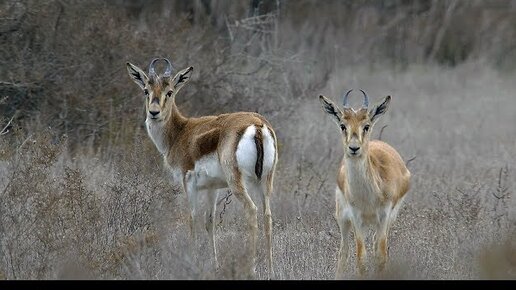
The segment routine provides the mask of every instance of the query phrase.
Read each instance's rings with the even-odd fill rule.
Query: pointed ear
[[[126,65],[129,75],[134,82],[142,89],[144,89],[148,81],[148,78],[146,74],[138,67],[128,62],[127,61]]]
[[[375,105],[369,112],[370,119],[373,124],[378,120],[380,116],[384,114],[386,112],[391,100],[391,96],[387,96],[380,104]]]
[[[319,97],[323,110],[330,115],[335,122],[340,126],[341,121],[342,119],[342,115],[343,115],[340,109],[329,99],[321,95]]]
[[[173,88],[176,93],[189,81],[193,70],[193,67],[189,67],[187,68],[182,70],[175,75],[170,82]]]

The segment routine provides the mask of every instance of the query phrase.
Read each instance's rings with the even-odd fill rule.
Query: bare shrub
[[[338,230],[333,217],[335,173],[342,151],[338,133],[321,113],[315,97],[322,93],[337,98],[348,88],[364,88],[373,99],[393,94],[392,111],[382,123],[380,138],[399,148],[405,162],[418,155],[409,165],[414,181],[394,228],[390,245],[391,267],[385,278],[462,279],[512,277],[511,247],[498,246],[515,227],[514,182],[515,147],[514,80],[514,4],[510,1],[311,1],[107,1],[9,0],[0,2],[0,218],[0,278],[12,279],[93,278],[136,279],[231,279],[246,278],[240,270],[247,257],[232,245],[240,240],[244,226],[236,213],[243,209],[228,196],[220,194],[217,237],[222,268],[214,273],[208,250],[194,257],[192,248],[207,249],[208,243],[206,236],[191,244],[188,234],[184,199],[177,184],[170,184],[162,169],[162,160],[143,129],[143,96],[136,95],[123,69],[127,60],[144,67],[152,57],[169,57],[177,69],[191,65],[196,75],[177,99],[180,110],[190,117],[239,110],[260,112],[272,122],[278,136],[279,161],[272,200],[274,259],[278,279],[332,279],[335,268]],[[490,271],[497,262],[504,267],[501,275]],[[266,255],[258,250],[258,265]],[[258,278],[265,274],[258,268]]]
[[[52,145],[50,134],[38,134],[30,137],[29,141],[16,153],[7,160],[9,165],[7,185],[3,188],[1,210],[2,245],[1,250],[7,279],[66,278],[66,275],[78,275],[77,271],[73,273],[63,272],[71,270],[66,265],[72,263],[81,269],[84,277],[114,277],[123,270],[121,264],[131,252],[138,248],[136,243],[140,238],[147,247],[151,247],[157,240],[154,215],[161,216],[160,207],[155,209],[156,204],[162,204],[166,200],[173,203],[175,190],[155,174],[143,175],[136,165],[141,155],[125,155],[125,162],[117,163],[113,179],[105,178],[100,186],[91,187],[92,183],[84,174],[85,167],[67,158],[64,152],[67,140],[63,139]],[[151,190],[152,194],[143,194],[143,190]],[[165,194],[160,198],[155,197],[159,194]],[[90,188],[84,182],[89,182]]]

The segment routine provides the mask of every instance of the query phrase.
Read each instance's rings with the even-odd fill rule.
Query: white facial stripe
[[[151,139],[161,154],[166,154],[168,149],[167,143],[166,142],[165,133],[163,127],[164,127],[162,122],[154,122],[147,117],[146,121],[146,125],[147,131]]]

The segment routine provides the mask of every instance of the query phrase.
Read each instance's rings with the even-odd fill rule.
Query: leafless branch
[[[8,128],[13,120],[15,115],[13,115],[10,120],[9,120],[7,124],[0,132],[0,136],[2,136],[8,133],[9,132]]]
[[[12,82],[0,81],[0,86],[4,86],[18,88],[30,88],[35,87],[35,84],[27,83],[16,83]]]
[[[223,201],[224,201],[223,208],[220,213],[219,215],[220,221],[218,225],[221,225],[223,221],[223,216],[226,210],[227,205],[229,205],[230,204],[232,200],[229,198],[232,196],[232,192],[229,190],[228,190],[225,196],[217,202],[217,206],[218,205]]]
[[[415,160],[417,156],[415,156],[411,158],[406,161],[406,166],[408,166],[411,161]]]
[[[12,20],[12,24],[7,26],[7,28],[3,30],[0,30],[0,34],[5,34],[15,32],[19,30],[22,26],[22,24],[25,20],[27,16],[27,7],[20,1],[15,1],[17,2],[13,2],[11,7],[10,8],[15,8],[10,11],[10,17],[6,17],[1,19],[4,20]],[[10,10],[8,7],[7,10]],[[18,7],[13,7],[16,6]]]
[[[442,24],[438,31],[433,44],[429,57],[431,60],[435,59],[435,58],[444,38],[444,36],[450,24],[454,10],[457,7],[458,1],[454,0],[449,5],[446,10]]]
[[[228,20],[227,15],[225,15],[225,21],[228,32],[229,34],[230,40],[232,43],[234,39],[232,31]]]
[[[56,17],[56,18],[53,29],[54,36],[53,34],[54,40],[54,47],[57,42],[56,40],[57,36],[57,32],[59,28],[60,23],[64,12],[64,5],[61,1],[57,1],[58,9],[58,14]]]
[[[498,187],[497,185],[496,191],[492,191],[492,195],[497,199],[504,199],[509,194],[508,189],[509,188],[505,185],[508,175],[508,166],[507,164],[503,167],[501,167],[498,176]]]

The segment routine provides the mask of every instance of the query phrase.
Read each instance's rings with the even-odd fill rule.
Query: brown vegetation
[[[176,98],[181,111],[193,116],[234,111],[256,111],[265,116],[276,129],[280,153],[272,205],[274,240],[274,263],[278,279],[333,279],[339,237],[334,212],[335,171],[342,156],[342,145],[334,133],[334,126],[321,111],[316,97],[322,93],[336,99],[348,88],[364,88],[375,102],[389,93],[393,98],[389,114],[376,126],[383,139],[397,148],[405,160],[418,156],[408,166],[413,175],[413,185],[392,231],[390,243],[390,270],[385,277],[436,279],[516,278],[513,245],[516,229],[514,198],[516,116],[514,109],[516,54],[516,5],[514,1],[406,1],[400,0],[310,1],[145,1],[5,0],[0,6],[0,279],[106,278],[111,279],[243,279],[240,264],[245,259],[244,252],[234,246],[240,239],[245,225],[238,217],[242,209],[231,195],[222,194],[218,209],[220,272],[213,272],[206,234],[194,245],[189,244],[186,204],[176,185],[167,182],[160,157],[143,128],[143,97],[137,94],[125,70],[126,61],[145,67],[153,57],[169,57],[177,68],[193,65],[196,69],[191,81]],[[258,251],[258,264],[264,265],[265,253]],[[192,255],[192,246],[202,250],[197,257]],[[265,278],[264,271],[258,267],[258,278]],[[350,267],[348,278],[356,277]],[[260,237],[259,250],[265,241]]]

